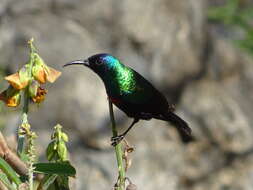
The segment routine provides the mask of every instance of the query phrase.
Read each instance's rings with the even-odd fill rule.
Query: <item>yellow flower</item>
[[[48,67],[48,71],[46,77],[48,82],[49,81],[51,83],[55,82],[55,81],[61,74],[62,73],[50,67]]]
[[[11,85],[16,89],[19,90],[24,89],[29,83],[29,79],[30,79],[28,75],[28,64],[24,65],[19,71],[20,72],[17,72],[11,75],[5,77],[5,81],[6,79],[10,84]]]
[[[44,101],[45,97],[47,93],[47,90],[44,89],[40,87],[37,89],[37,93],[35,97],[32,97],[33,102],[38,103],[42,103],[40,102]]]
[[[43,84],[48,81],[49,82],[53,83],[61,74],[62,73],[46,65],[43,59],[37,54],[35,54],[35,63],[32,70],[32,74],[35,79],[39,82]]]
[[[1,100],[9,107],[15,107],[19,105],[20,103],[21,96],[20,91],[16,89],[11,86],[9,86],[7,90],[6,90],[1,93],[0,94],[0,100]]]

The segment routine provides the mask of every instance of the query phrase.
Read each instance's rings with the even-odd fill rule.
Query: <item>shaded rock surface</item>
[[[28,52],[25,41],[34,36],[40,54],[48,64],[64,73],[54,86],[49,86],[49,93],[46,100],[39,108],[32,106],[30,118],[32,126],[39,135],[38,144],[39,149],[43,152],[50,139],[50,134],[54,125],[58,123],[62,124],[70,137],[69,148],[72,160],[78,171],[76,182],[77,189],[83,190],[98,189],[103,190],[111,188],[116,180],[116,161],[109,141],[111,135],[106,94],[102,83],[95,74],[83,67],[69,67],[63,70],[61,66],[71,60],[80,59],[99,52],[108,52],[120,58],[122,62],[134,68],[146,77],[165,94],[169,101],[177,104],[177,113],[190,123],[196,140],[192,144],[185,145],[181,143],[176,132],[164,122],[155,120],[139,122],[127,138],[136,150],[131,154],[132,166],[128,172],[128,177],[141,189],[151,190],[156,189],[191,189],[195,190],[204,189],[241,189],[248,190],[252,189],[253,158],[251,153],[253,149],[252,131],[253,103],[252,93],[253,87],[253,66],[252,59],[237,49],[222,35],[218,31],[216,25],[208,25],[206,15],[208,2],[204,0],[169,1],[165,0],[128,0],[120,1],[106,0],[102,1],[96,0],[72,0],[44,0],[40,1],[2,0],[0,4],[0,66],[8,72],[15,72],[27,59]],[[13,134],[19,121],[19,116],[17,112],[11,111],[5,122],[6,127],[5,134]],[[117,121],[121,131],[131,123],[120,110],[115,109]]]

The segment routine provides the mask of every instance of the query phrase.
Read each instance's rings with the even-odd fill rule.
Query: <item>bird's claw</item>
[[[124,139],[124,135],[117,135],[119,136],[112,137],[111,140],[111,144],[112,146],[116,146],[118,144]]]

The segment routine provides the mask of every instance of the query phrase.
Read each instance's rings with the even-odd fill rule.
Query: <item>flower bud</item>
[[[62,132],[61,135],[63,141],[68,142],[68,137],[66,133]]]
[[[59,143],[57,149],[58,155],[61,160],[67,160],[67,150],[66,145],[64,141],[59,141]]]
[[[19,75],[20,83],[23,84],[23,85],[25,88],[28,84],[30,79],[29,74],[29,66],[30,65],[26,64],[19,70]]]
[[[48,161],[50,161],[55,157],[55,153],[56,153],[54,148],[55,144],[54,140],[53,142],[50,143],[47,148],[46,153],[46,154]]]
[[[32,74],[35,79],[39,82],[43,84],[44,83],[46,82],[46,76],[45,67],[47,67],[43,60],[39,55],[35,53],[34,60],[35,58],[34,64],[32,70]]]
[[[47,81],[51,83],[53,83],[61,74],[62,73],[52,68],[47,66],[43,59],[37,54],[35,52],[35,61],[32,72],[33,75],[36,80],[43,84],[44,83]]]
[[[29,94],[31,98],[33,98],[37,95],[38,89],[40,85],[39,84],[36,80],[33,80],[30,85],[29,88]]]

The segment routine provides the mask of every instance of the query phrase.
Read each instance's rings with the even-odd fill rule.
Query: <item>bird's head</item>
[[[88,67],[94,71],[95,72],[99,74],[107,71],[111,69],[116,67],[119,63],[120,64],[119,60],[113,56],[109,54],[103,53],[99,54],[96,54],[88,58],[83,60],[79,60],[73,61],[64,65],[64,67],[71,65],[83,65]]]

